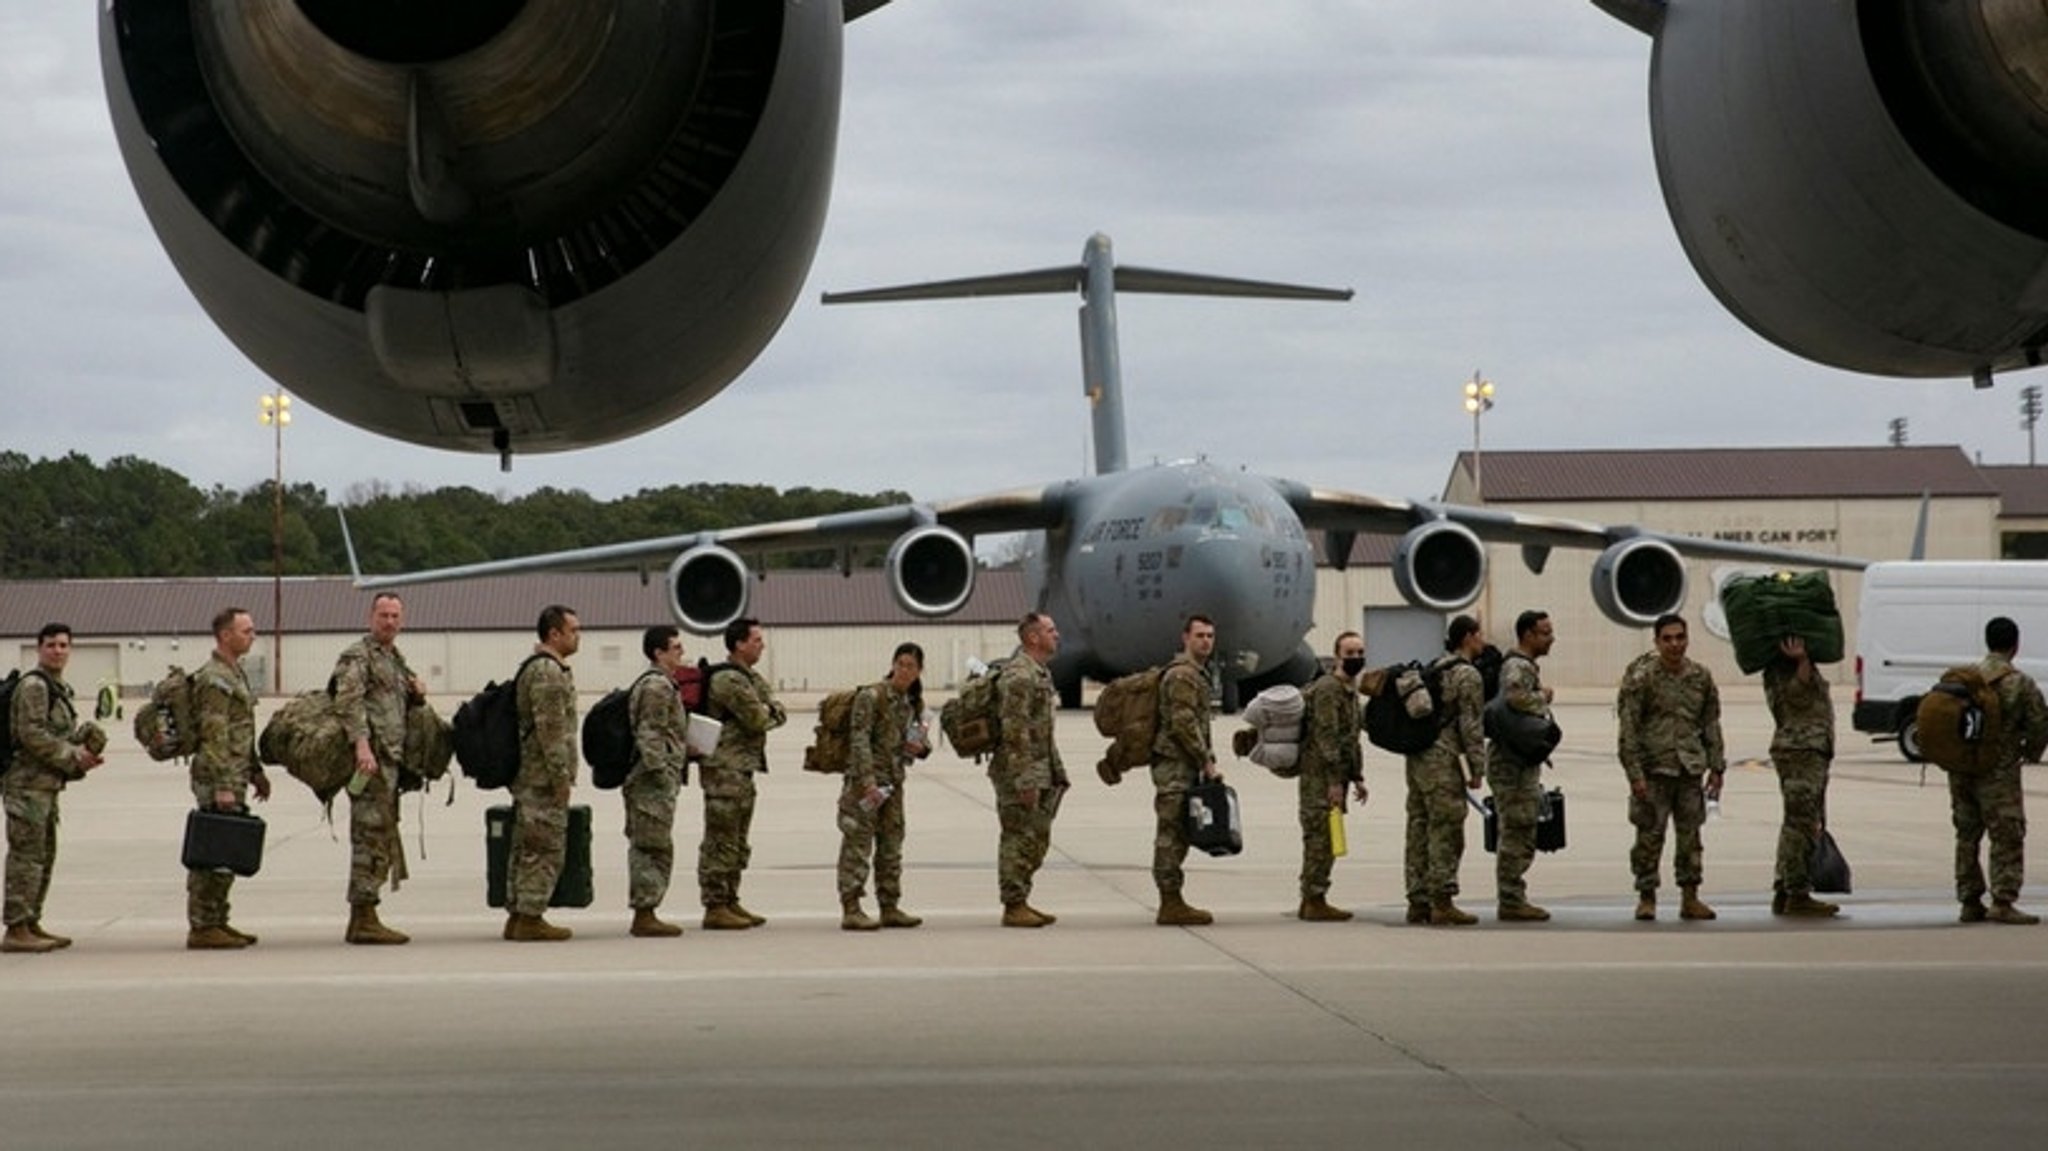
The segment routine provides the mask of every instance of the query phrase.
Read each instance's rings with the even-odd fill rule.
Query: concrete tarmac
[[[916,931],[840,932],[834,882],[836,780],[799,771],[810,714],[772,739],[743,897],[770,925],[738,934],[699,930],[694,869],[701,801],[685,790],[669,916],[689,925],[680,940],[630,939],[617,796],[581,787],[596,816],[597,903],[550,916],[577,931],[566,944],[507,944],[483,898],[482,809],[497,798],[463,786],[404,808],[412,880],[383,903],[385,920],[415,936],[404,948],[345,947],[346,826],[331,832],[310,794],[278,770],[263,872],[235,885],[235,923],[263,940],[243,953],[187,953],[178,847],[189,792],[181,765],[149,763],[122,734],[112,763],[64,795],[61,846],[44,922],[78,942],[52,955],[0,957],[0,1147],[899,1147],[1894,1148],[2036,1146],[2048,1080],[2048,929],[1956,924],[1946,785],[1843,727],[1828,807],[1857,879],[1838,921],[1778,921],[1767,910],[1780,802],[1765,760],[1769,721],[1753,688],[1728,687],[1730,772],[1722,815],[1706,827],[1706,898],[1721,911],[1715,923],[1679,923],[1670,887],[1659,923],[1634,923],[1623,782],[1606,699],[1563,704],[1565,740],[1550,780],[1570,795],[1570,847],[1536,861],[1530,893],[1557,916],[1545,925],[1493,921],[1491,862],[1470,819],[1462,902],[1485,920],[1462,930],[1402,925],[1400,763],[1368,748],[1369,805],[1352,811],[1331,901],[1359,913],[1346,925],[1294,920],[1300,851],[1293,785],[1226,755],[1247,824],[1242,856],[1190,859],[1188,897],[1218,915],[1208,929],[1154,927],[1149,786],[1136,777],[1110,789],[1091,770],[1103,744],[1083,713],[1060,716],[1059,739],[1073,780],[1033,902],[1061,920],[1036,932],[998,927],[993,803],[980,769],[941,750],[910,779],[905,906],[927,918]],[[2029,801],[2043,802],[2040,769],[2029,769]]]

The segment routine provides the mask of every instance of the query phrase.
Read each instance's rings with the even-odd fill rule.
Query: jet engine
[[[958,533],[942,526],[930,525],[904,533],[892,543],[885,560],[888,585],[897,604],[907,612],[924,617],[946,617],[963,607],[972,593],[976,570],[975,558],[970,544]]]
[[[1655,36],[1649,102],[1656,162],[1670,216],[1694,269],[1727,309],[1762,336],[1803,357],[1847,370],[1904,377],[1972,376],[1987,387],[1993,372],[2038,365],[2048,333],[2048,103],[2039,78],[2048,71],[2048,4],[1904,0],[1788,4],[1785,0],[1596,0],[1602,7]]]
[[[712,635],[720,632],[729,624],[745,615],[749,599],[751,574],[744,561],[730,550],[714,545],[702,545],[686,551],[671,564],[667,574],[671,611],[684,628],[698,635]]]
[[[840,107],[842,20],[877,5],[774,0],[458,0],[423,6],[403,0],[108,0],[100,5],[102,68],[115,133],[139,199],[172,262],[216,325],[263,371],[323,410],[354,425],[416,444],[468,451],[557,451],[612,441],[671,421],[712,398],[759,354],[787,314],[810,266],[827,209]]]
[[[1674,547],[1654,539],[1634,539],[1615,544],[1602,551],[1594,563],[1591,578],[1591,593],[1600,611],[1612,622],[1631,627],[1647,627],[1663,614],[1679,610],[1687,599],[1687,576],[1684,561]]]
[[[1484,546],[1472,530],[1450,521],[1436,521],[1411,529],[1397,542],[1391,567],[1397,590],[1410,605],[1438,612],[1453,612],[1464,608],[1476,601],[1485,583],[1487,560]]]

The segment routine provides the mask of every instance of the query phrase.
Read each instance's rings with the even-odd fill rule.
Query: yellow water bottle
[[[1348,852],[1348,844],[1342,806],[1332,805],[1329,810],[1329,835],[1332,857],[1339,858],[1346,856]]]

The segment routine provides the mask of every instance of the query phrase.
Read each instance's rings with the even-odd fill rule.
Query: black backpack
[[[37,668],[25,673],[18,670],[9,673],[4,679],[0,679],[0,774],[4,774],[12,765],[15,748],[14,733],[12,729],[12,708],[15,691],[24,678],[31,675],[43,678],[47,686],[49,679]],[[54,710],[54,699],[51,706]]]
[[[1442,686],[1443,665],[1410,662],[1385,668],[1380,690],[1365,701],[1364,721],[1368,740],[1382,749],[1404,755],[1420,754],[1434,744],[1443,725]]]
[[[512,678],[502,683],[493,681],[457,709],[452,722],[454,751],[463,773],[481,789],[508,788],[519,770],[521,755],[516,686],[529,665],[544,656],[537,652],[522,662]]]
[[[590,766],[592,784],[599,789],[612,790],[621,787],[640,757],[631,714],[631,696],[648,676],[662,676],[663,672],[651,670],[645,672],[629,686],[608,691],[586,714],[581,729],[581,750],[584,761]]]

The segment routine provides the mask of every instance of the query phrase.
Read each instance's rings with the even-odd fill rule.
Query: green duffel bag
[[[1828,576],[1823,572],[1779,572],[1768,575],[1731,578],[1721,589],[1721,603],[1727,619],[1738,666],[1745,675],[1759,672],[1779,656],[1781,639],[1795,635],[1805,640],[1809,656],[1815,663],[1839,663],[1844,657],[1843,629]]]

